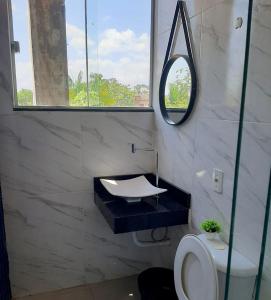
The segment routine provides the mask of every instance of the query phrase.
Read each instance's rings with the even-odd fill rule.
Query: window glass
[[[41,106],[90,107],[149,107],[150,55],[151,25],[151,0],[139,0],[135,1],[119,0],[112,1],[102,0],[47,0],[43,1],[31,0],[12,0],[12,6],[14,39],[20,42],[20,53],[15,53],[15,63],[17,87],[17,99],[14,105],[21,106]]]
[[[18,105],[25,106],[30,106],[35,105],[33,98],[33,89],[34,85],[33,76],[33,69],[31,55],[31,47],[29,37],[30,39],[29,21],[28,0],[19,0],[15,1],[12,1],[13,27],[14,40],[20,41],[20,53],[16,53],[15,58],[16,71],[17,93],[17,97]]]

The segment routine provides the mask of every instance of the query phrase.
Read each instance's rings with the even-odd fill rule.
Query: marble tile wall
[[[156,10],[156,43],[155,62],[154,99],[156,135],[156,145],[160,153],[161,163],[161,175],[175,184],[184,188],[192,193],[192,224],[197,231],[200,223],[206,217],[217,218],[224,226],[224,237],[227,241],[231,211],[234,172],[239,121],[239,112],[243,77],[248,1],[238,0],[222,0],[186,1],[188,9],[193,36],[199,80],[199,93],[196,106],[190,120],[182,126],[174,128],[166,124],[163,120],[158,108],[158,90],[162,67],[170,29],[172,16],[176,4],[176,0],[168,1],[158,0]],[[258,263],[262,230],[271,160],[271,122],[271,94],[270,89],[271,67],[270,63],[271,35],[271,0],[257,0],[254,4],[251,44],[251,52],[245,113],[245,118],[237,203],[235,235],[235,247],[254,262]],[[224,170],[224,191],[221,195],[213,192],[212,181],[212,173],[214,167]],[[183,34],[180,30],[174,53],[186,54]],[[239,29],[234,29],[234,22],[237,17],[243,17],[243,26]],[[270,280],[270,268],[266,269],[265,280]],[[266,265],[270,264],[270,257],[268,253]]]
[[[232,190],[238,127],[240,100],[242,84],[242,75],[245,46],[247,7],[247,1],[187,1],[188,10],[193,37],[199,81],[199,91],[196,106],[190,120],[180,127],[173,127],[166,124],[163,120],[158,108],[158,89],[162,67],[170,29],[170,22],[177,1],[170,1],[170,9],[167,1],[157,1],[156,40],[154,94],[155,121],[156,131],[156,143],[161,159],[161,177],[169,178],[175,184],[191,192],[193,197],[192,206],[193,226],[198,229],[200,220],[206,217],[216,217],[223,223],[226,233],[229,228]],[[225,173],[224,191],[221,195],[213,192],[211,178],[214,167],[222,169]],[[182,30],[180,29],[175,47],[174,53],[186,54],[186,50]],[[244,21],[243,27],[237,30],[233,27],[234,21],[238,17],[243,17]]]
[[[136,274],[153,265],[163,265],[163,254],[156,248],[146,251],[135,246],[132,240],[131,234],[114,235],[94,204],[93,185],[93,177],[105,175],[149,172],[154,169],[154,157],[152,152],[138,152],[132,155],[130,143],[134,143],[139,147],[153,147],[153,114],[149,112],[130,113],[76,112],[13,112],[12,107],[12,91],[10,58],[7,28],[7,20],[5,15],[0,17],[0,148],[0,172],[4,203],[7,240],[10,263],[10,273],[13,295],[18,296],[33,294]],[[5,12],[7,0],[0,0],[0,11]]]
[[[153,157],[151,153],[143,153],[131,154],[131,141],[141,147],[153,147],[153,122],[151,113],[84,113],[54,112],[8,112],[0,114],[0,166],[4,200],[5,218],[13,293],[17,296],[36,293],[119,277],[137,273],[153,264],[156,259],[159,265],[160,258],[157,252],[139,250],[133,243],[130,234],[114,236],[93,202],[93,177],[101,175],[148,172],[153,170]]]

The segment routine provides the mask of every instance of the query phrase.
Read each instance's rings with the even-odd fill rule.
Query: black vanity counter
[[[109,194],[100,181],[100,178],[119,180],[130,179],[138,176],[143,175],[155,186],[155,174],[137,174],[133,175],[125,175],[118,176],[96,177],[94,179],[94,197],[95,203],[107,221],[114,233],[123,233],[162,227],[172,226],[184,224],[188,224],[189,212],[191,199],[191,195],[183,190],[172,185],[160,178],[159,181],[159,187],[167,189],[167,192],[160,194],[158,200],[158,206],[156,196],[144,197],[140,203],[127,203],[125,199]]]

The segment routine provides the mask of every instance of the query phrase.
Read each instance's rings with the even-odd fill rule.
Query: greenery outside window
[[[14,107],[19,109],[52,108],[60,109],[93,108],[150,108],[151,73],[152,26],[152,20],[153,0],[139,0],[135,1],[119,0],[112,1],[100,0],[9,0],[13,26],[12,39],[19,42],[20,50],[15,42],[12,48],[14,55],[14,69],[16,80],[14,96]]]

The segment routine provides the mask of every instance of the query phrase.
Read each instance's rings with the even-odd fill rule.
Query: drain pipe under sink
[[[168,236],[168,229],[169,228],[165,227],[165,233],[162,239],[156,239],[154,235],[155,235],[155,230],[157,229],[152,229],[151,234],[151,240],[139,240],[137,233],[138,232],[132,232],[132,237],[134,242],[136,246],[141,247],[145,247],[164,246],[169,246],[170,244],[170,239]]]

